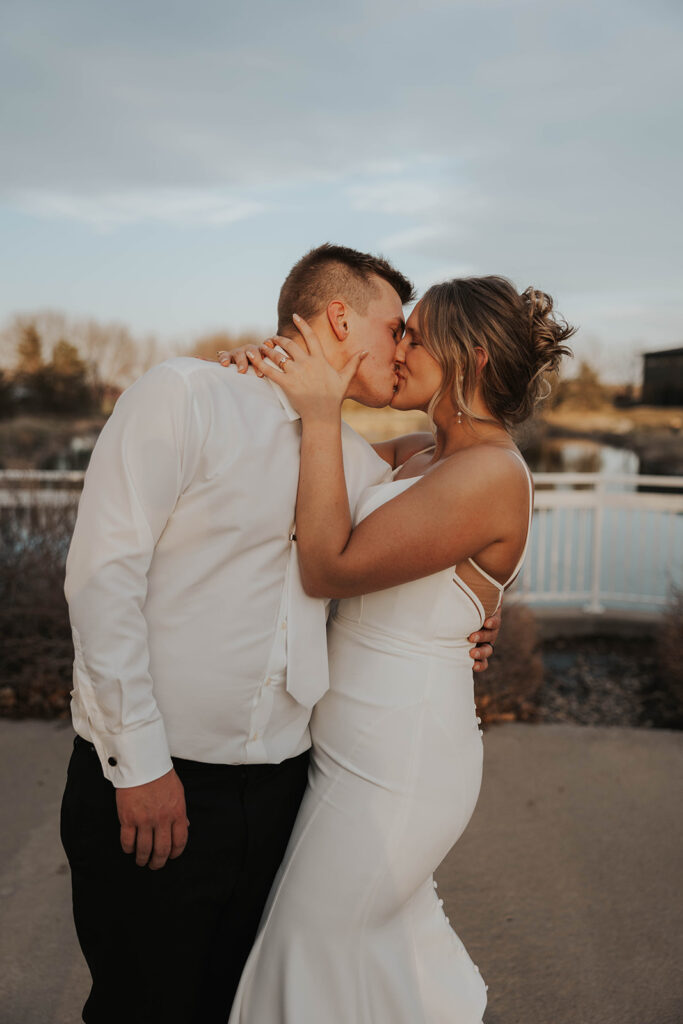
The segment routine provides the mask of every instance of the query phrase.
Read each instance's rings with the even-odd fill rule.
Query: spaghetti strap
[[[527,475],[529,490],[529,509],[526,539],[522,553],[513,572],[502,588],[505,589],[511,584],[518,574],[525,558],[530,540],[534,501],[533,478],[528,466],[523,457],[517,452],[511,449],[506,449],[521,462]]]

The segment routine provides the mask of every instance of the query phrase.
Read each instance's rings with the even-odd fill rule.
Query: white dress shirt
[[[308,748],[310,707],[293,698],[287,677],[288,603],[295,603],[291,617],[315,606],[323,644],[325,603],[303,596],[291,583],[293,521],[299,469],[300,420],[280,388],[265,379],[197,359],[179,357],[150,370],[121,396],[95,447],[86,476],[67,564],[65,591],[69,605],[75,652],[72,716],[76,732],[95,745],[106,777],[117,787],[139,785],[159,777],[172,768],[171,756],[212,763],[278,763]],[[390,467],[346,424],[343,431],[345,469],[352,511],[364,488],[386,479]]]

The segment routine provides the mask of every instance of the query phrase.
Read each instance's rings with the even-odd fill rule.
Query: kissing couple
[[[61,835],[71,869],[75,928],[93,979],[82,1020],[92,1024],[482,1024],[487,986],[443,913],[432,874],[466,827],[479,796],[483,747],[473,694],[473,669],[485,668],[498,632],[502,593],[519,572],[528,544],[533,504],[533,481],[509,431],[531,414],[574,329],[554,314],[551,297],[529,287],[522,294],[503,277],[460,278],[428,288],[405,323],[403,307],[414,298],[411,283],[385,260],[341,246],[322,245],[297,262],[280,290],[277,337],[217,363],[178,357],[153,368],[122,395],[98,440],[87,472],[68,560],[66,584],[75,651],[72,714],[76,735],[62,804]],[[434,430],[370,446],[340,419],[346,396],[372,407],[425,410]]]

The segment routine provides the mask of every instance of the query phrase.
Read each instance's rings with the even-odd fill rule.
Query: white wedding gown
[[[450,569],[416,581],[341,602],[329,626],[330,690],[316,706],[312,720],[313,746],[308,788],[237,993],[229,1024],[481,1024],[486,1002],[485,982],[446,918],[432,874],[467,826],[477,801],[481,781],[483,748],[473,696],[473,673],[467,636],[483,625],[484,609],[474,590]],[[360,502],[358,521],[420,478],[387,481],[368,489]],[[503,587],[480,570],[483,579],[502,593]]]

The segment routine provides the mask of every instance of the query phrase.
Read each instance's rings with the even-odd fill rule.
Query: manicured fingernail
[[[475,642],[479,642],[481,638],[479,634],[475,634],[473,637],[473,641]]]
[[[220,361],[221,365],[225,366],[229,365],[229,362],[231,362],[227,359],[221,359]]]
[[[293,319],[296,321],[302,320],[298,314],[294,313],[293,315]]]

